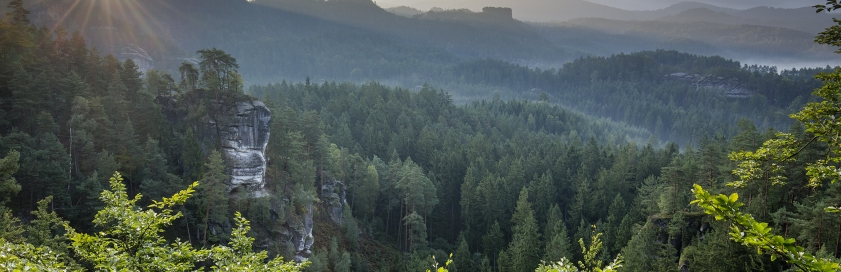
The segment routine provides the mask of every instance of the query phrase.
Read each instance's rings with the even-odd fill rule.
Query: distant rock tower
[[[492,16],[496,18],[511,19],[513,19],[513,15],[512,10],[511,8],[501,7],[484,7],[481,13]]]
[[[154,62],[152,58],[148,55],[146,51],[141,48],[137,47],[131,47],[129,46],[122,49],[119,55],[119,60],[124,61],[130,58],[138,66],[138,70],[142,73],[145,74],[147,70],[154,68]]]

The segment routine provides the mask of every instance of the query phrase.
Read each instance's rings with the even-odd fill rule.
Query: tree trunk
[[[817,250],[820,250],[822,247],[823,241],[822,243],[822,239],[823,219],[823,215],[820,211],[819,213],[819,222],[817,240]]]
[[[841,251],[839,251],[839,242],[841,242],[841,221],[839,221],[839,226],[836,238],[835,249],[835,255],[834,253],[835,258],[841,258],[841,255],[838,254],[841,253]]]
[[[192,245],[192,237],[190,233],[189,221],[185,216],[184,218],[186,226],[186,229],[188,234],[188,238],[191,245]]]

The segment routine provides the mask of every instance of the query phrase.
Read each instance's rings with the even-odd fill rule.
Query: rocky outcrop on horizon
[[[669,78],[685,82],[691,85],[697,90],[706,90],[717,93],[718,95],[731,98],[749,98],[754,94],[745,87],[744,83],[739,82],[738,78],[730,78],[714,75],[705,75],[681,73],[674,73],[666,76]]]

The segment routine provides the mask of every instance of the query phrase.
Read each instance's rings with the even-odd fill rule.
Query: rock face
[[[295,253],[294,259],[299,262],[307,259],[311,254],[311,248],[314,242],[313,229],[314,225],[313,214],[316,204],[311,204],[301,211],[297,210],[291,213],[286,214],[284,223],[279,230],[274,239],[282,240],[291,245]],[[343,209],[346,202],[345,194],[346,190],[346,186],[340,181],[329,176],[326,172],[322,171],[320,176],[321,180],[321,200],[324,210],[330,218],[333,223],[338,225],[342,224]],[[289,206],[290,204],[288,199],[284,199]]]
[[[143,48],[137,47],[128,46],[124,47],[118,55],[118,60],[124,61],[130,59],[137,65],[140,72],[144,74],[149,70],[154,68],[154,61]]]
[[[155,101],[161,106],[167,121],[174,124],[182,123],[193,128],[199,141],[206,143],[202,148],[218,147],[226,165],[226,174],[231,175],[231,180],[227,183],[229,192],[234,193],[244,190],[252,195],[248,197],[261,197],[267,195],[264,181],[267,164],[265,153],[270,136],[271,111],[262,102],[241,94],[224,94],[218,95],[210,91],[198,89],[188,92],[179,97],[171,96],[158,96]],[[189,108],[202,104],[206,105],[204,116],[189,116]],[[203,150],[204,154],[208,154],[210,150]]]
[[[696,88],[696,90],[706,90],[714,92],[722,96],[733,98],[750,98],[754,93],[747,89],[744,84],[739,82],[738,78],[727,78],[715,75],[708,75],[702,76],[698,74],[674,73],[666,76],[672,79],[679,80],[688,83]]]
[[[341,226],[344,206],[346,203],[346,186],[340,181],[330,177],[326,172],[322,172],[323,179],[321,189],[321,199],[325,206],[325,209],[333,223]]]
[[[261,197],[266,195],[264,179],[266,171],[266,160],[265,153],[270,134],[269,126],[271,119],[271,112],[262,102],[255,100],[238,102],[234,107],[229,107],[225,113],[218,116],[215,121],[210,119],[209,124],[218,136],[221,147],[221,152],[225,159],[226,169],[231,177],[229,185],[229,191],[233,192],[244,189],[254,193],[253,197]]]
[[[287,240],[286,242],[292,245],[295,251],[295,255],[294,260],[300,262],[306,260],[311,254],[311,248],[314,242],[314,238],[312,234],[313,226],[313,207],[309,206],[303,214],[291,214],[286,217],[286,221],[283,226],[280,234]]]

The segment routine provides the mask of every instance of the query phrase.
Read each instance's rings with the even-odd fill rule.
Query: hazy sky
[[[693,0],[696,2],[701,2],[719,6],[740,9],[745,9],[758,6],[768,6],[784,8],[793,8],[809,6],[825,3],[825,0]],[[414,7],[423,10],[427,10],[432,7],[455,8],[467,8],[476,9],[476,7],[481,7],[483,2],[488,2],[485,0],[374,0],[379,6],[386,7],[400,6],[402,5]],[[687,0],[589,0],[592,2],[624,9],[631,10],[651,10],[664,8],[670,5],[681,2],[685,2]],[[513,3],[520,2],[525,2],[530,0],[507,0]]]

